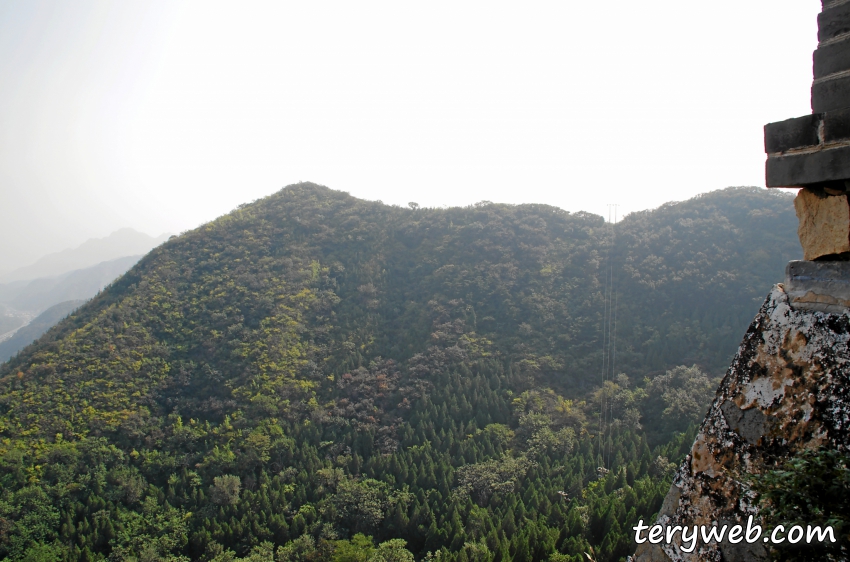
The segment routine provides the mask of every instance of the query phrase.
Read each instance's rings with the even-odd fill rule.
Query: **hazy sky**
[[[763,185],[763,124],[810,113],[811,53],[815,47],[819,0],[609,1],[512,2],[199,2],[3,0],[0,9],[0,270],[26,264],[42,255],[127,226],[152,234],[183,231],[300,180],[317,182],[364,198],[405,205],[412,200],[424,206],[463,205],[486,199],[501,202],[541,202],[604,215],[607,203],[619,203],[622,212],[652,207],[730,185]]]

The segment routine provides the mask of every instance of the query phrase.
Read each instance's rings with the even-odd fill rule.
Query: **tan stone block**
[[[808,189],[801,189],[794,201],[796,213],[799,220],[798,235],[804,251],[804,260],[812,260],[825,256],[850,252],[850,206],[846,195],[830,196],[820,194]]]
[[[644,542],[637,547],[634,559],[635,562],[671,562],[671,558],[663,551],[660,545]]]

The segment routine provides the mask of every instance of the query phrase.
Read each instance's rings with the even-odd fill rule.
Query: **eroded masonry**
[[[765,125],[766,181],[770,188],[801,188],[795,202],[804,260],[788,263],[785,282],[775,285],[747,332],[707,414],[689,454],[678,469],[656,522],[666,527],[675,526],[745,524],[749,515],[759,516],[750,491],[744,483],[747,476],[760,474],[800,451],[825,446],[845,451],[850,447],[850,198],[850,0],[823,1],[818,20],[818,46],[813,55],[812,114]],[[642,544],[637,548],[636,561],[727,561],[768,559],[764,544],[703,543],[692,553],[682,551],[679,544]]]

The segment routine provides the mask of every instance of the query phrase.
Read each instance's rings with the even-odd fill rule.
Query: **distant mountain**
[[[27,325],[20,329],[10,338],[0,343],[0,363],[4,362],[20,350],[32,343],[54,325],[85,303],[85,300],[72,300],[55,305],[47,309]]]
[[[134,255],[103,262],[93,266],[77,270],[54,277],[8,283],[0,286],[0,303],[15,310],[39,313],[58,303],[74,300],[87,300],[96,295],[99,291],[128,270],[143,256]]]
[[[103,262],[93,266],[69,272],[53,277],[0,284],[0,364],[21,349],[34,341],[71,311],[93,297],[101,290],[137,263],[142,255],[133,255]]]
[[[129,228],[125,228],[117,231],[104,238],[88,240],[78,247],[46,255],[30,265],[0,275],[0,283],[4,283],[58,276],[72,271],[90,267],[100,263],[128,256],[136,256],[145,254],[169,238],[167,233],[156,238]]]

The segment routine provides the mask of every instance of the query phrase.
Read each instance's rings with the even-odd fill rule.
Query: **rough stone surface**
[[[808,189],[801,189],[794,201],[796,213],[799,220],[798,234],[804,253],[804,260],[812,260],[826,256],[850,252],[850,206],[846,195],[828,196],[820,194]]]
[[[784,288],[788,296],[790,305],[796,310],[811,310],[825,312],[842,313],[850,307],[850,262],[844,261],[790,261],[786,268],[786,276]]]
[[[632,559],[642,562],[671,562],[671,558],[665,553],[661,546],[646,542],[638,546],[635,555]]]
[[[752,501],[752,495],[742,483],[742,474],[760,474],[796,452],[825,444],[846,451],[850,443],[850,315],[793,309],[782,284],[772,290],[744,337],[737,353],[719,389],[689,454],[675,474],[672,487],[657,520],[662,526],[679,525],[745,524],[751,514],[758,520],[758,512]],[[641,545],[634,558],[640,562],[764,560],[768,555],[762,544],[700,544],[692,554],[681,551],[678,545]]]

